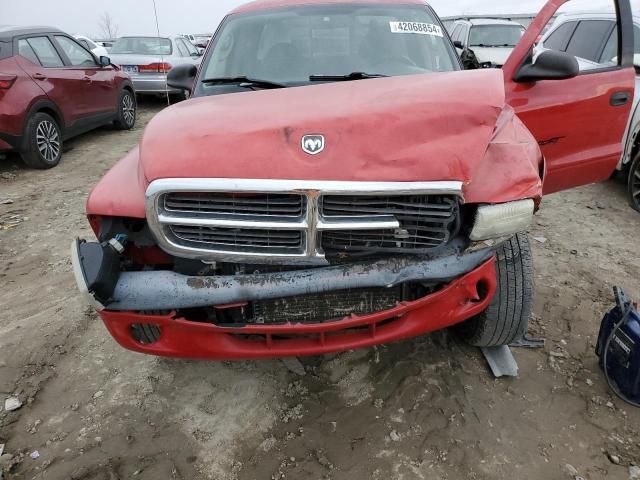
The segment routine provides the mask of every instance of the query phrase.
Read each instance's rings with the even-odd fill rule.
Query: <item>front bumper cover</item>
[[[79,288],[99,313],[113,337],[125,348],[154,355],[201,359],[244,359],[315,355],[364,347],[413,337],[445,328],[473,317],[486,309],[496,291],[496,276],[493,251],[487,249],[464,255],[453,255],[430,259],[414,259],[405,257],[374,262],[271,274],[205,277],[192,277],[164,271],[134,272],[121,272],[110,299],[96,298],[86,285],[81,244],[77,240],[72,247],[74,269]],[[412,302],[402,302],[392,309],[367,315],[354,315],[319,324],[250,325],[229,327],[191,321],[182,317],[176,310],[193,307],[221,305],[262,299],[279,298],[357,288],[368,288],[398,285],[407,282],[448,283],[440,291]],[[132,326],[146,324],[157,326],[161,333],[158,340],[150,344],[142,344],[132,336]],[[171,310],[166,316],[141,313],[150,310]]]

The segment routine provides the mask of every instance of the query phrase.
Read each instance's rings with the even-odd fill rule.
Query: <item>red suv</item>
[[[46,28],[0,27],[0,151],[17,151],[28,166],[41,169],[51,168],[57,165],[61,159],[64,140],[103,125],[113,123],[118,129],[130,129],[134,126],[136,117],[136,105],[134,88],[127,75],[111,64],[108,57],[97,58],[72,37],[56,29]]]

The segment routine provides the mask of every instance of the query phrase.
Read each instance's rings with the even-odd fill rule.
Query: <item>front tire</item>
[[[640,213],[640,151],[636,156],[633,162],[629,172],[628,183],[628,188],[630,205],[636,210]]]
[[[137,105],[135,95],[130,91],[124,88],[119,96],[118,113],[117,119],[114,122],[115,128],[121,130],[129,130],[134,128],[137,114]]]
[[[48,169],[57,166],[61,159],[63,144],[61,128],[53,117],[45,113],[40,112],[33,115],[26,124],[25,133],[24,147],[20,153],[23,160],[27,166],[36,169]]]
[[[532,258],[529,241],[526,234],[522,233],[516,235],[496,249],[497,290],[487,310],[479,315],[456,327],[457,333],[469,344],[480,347],[492,347],[508,345],[523,338],[527,331],[532,308],[534,281]]]

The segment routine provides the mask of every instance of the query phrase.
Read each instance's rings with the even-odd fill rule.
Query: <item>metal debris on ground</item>
[[[498,378],[505,376],[513,377],[517,377],[518,373],[518,366],[509,347],[507,346],[502,346],[500,347],[483,347],[481,350],[491,369],[495,377]]]
[[[302,363],[295,357],[286,357],[281,359],[282,363],[286,366],[288,370],[300,376],[305,376],[306,371]]]

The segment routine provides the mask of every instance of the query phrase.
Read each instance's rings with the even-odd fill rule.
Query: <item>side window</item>
[[[188,52],[186,48],[182,39],[176,39],[175,41],[176,45],[179,55],[184,57],[188,56]]]
[[[86,40],[82,39],[78,40],[86,49],[90,50],[91,48],[89,44]]]
[[[618,30],[616,26],[611,33],[600,58],[599,63],[604,64],[617,64],[618,48],[618,38],[617,34]],[[636,27],[634,34],[638,35],[637,29]]]
[[[568,45],[566,52],[577,57],[594,62],[599,62],[602,50],[614,26],[614,22],[605,20],[586,20],[580,22]],[[617,51],[617,44],[615,48]]]
[[[26,39],[20,39],[18,45],[19,55],[29,60],[36,65],[40,65],[40,61],[34,51],[29,44]]]
[[[54,36],[57,42],[64,52],[73,66],[85,66],[89,67],[96,66],[95,60],[91,53],[84,49],[79,44],[67,37],[63,36]]]
[[[617,63],[618,50],[617,45],[618,47],[618,30],[616,24],[611,34],[603,51],[600,61],[601,64],[613,63]],[[634,55],[640,55],[640,29],[638,26],[634,26]]]
[[[59,55],[48,37],[33,37],[26,40],[35,53],[41,65],[48,68],[63,67],[64,65]]]
[[[548,36],[544,42],[544,48],[559,51],[565,51],[577,24],[577,22],[568,22],[563,24]]]

